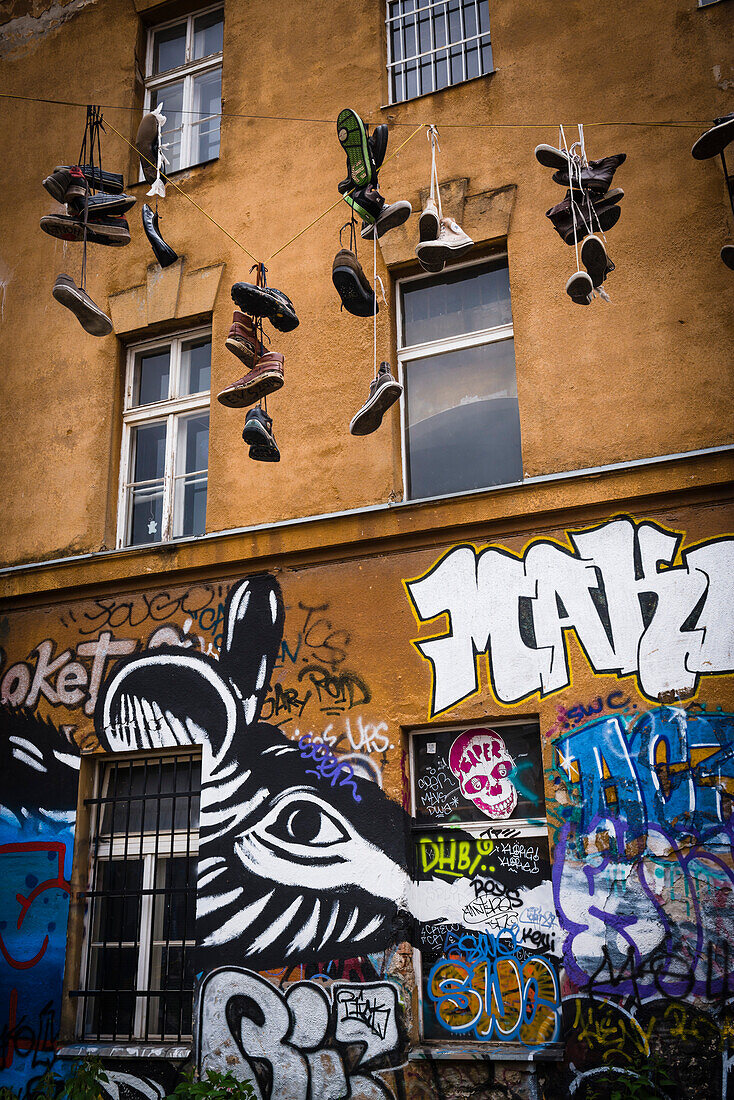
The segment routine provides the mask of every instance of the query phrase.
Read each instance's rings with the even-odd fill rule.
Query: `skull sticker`
[[[510,777],[515,767],[515,762],[508,752],[502,737],[496,731],[486,728],[475,728],[462,733],[454,740],[449,753],[449,765],[452,772],[459,780],[462,794],[476,805],[484,814],[493,819],[503,819],[509,817],[515,809],[518,799],[517,791]]]

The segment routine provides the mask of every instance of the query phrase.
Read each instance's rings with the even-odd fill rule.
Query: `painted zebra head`
[[[226,606],[224,640],[219,660],[168,646],[118,663],[100,695],[95,722],[100,743],[110,752],[192,745],[202,745],[202,782],[196,926],[204,970],[237,959],[261,969],[286,962],[345,957],[377,951],[404,936],[397,926],[409,892],[404,811],[374,783],[345,769],[322,776],[316,761],[274,726],[258,721],[283,633],[284,611],[279,586],[273,577],[261,574],[240,582],[231,589]]]

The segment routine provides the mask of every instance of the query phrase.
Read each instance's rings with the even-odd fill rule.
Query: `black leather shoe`
[[[177,260],[178,256],[172,248],[163,240],[158,227],[158,215],[145,203],[142,208],[142,218],[144,230],[158,262],[162,268],[169,266]]]

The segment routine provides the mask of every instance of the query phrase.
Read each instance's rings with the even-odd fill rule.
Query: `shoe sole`
[[[466,253],[474,246],[473,242],[465,243],[454,245],[436,242],[436,247],[432,249],[428,250],[433,241],[425,242],[425,246],[418,252],[422,245],[416,246],[416,254],[421,262],[433,265],[440,262],[445,263],[453,257],[458,257]]]
[[[130,243],[129,229],[122,227],[95,227],[93,222],[87,222],[87,242],[119,247]],[[50,236],[67,241],[80,242],[84,240],[84,227],[82,223],[75,222],[71,223],[57,221],[52,214],[41,219],[40,226]]]
[[[593,282],[591,288],[584,290],[580,293],[579,292],[571,293],[570,287],[578,279],[582,286],[586,286],[585,280],[579,279],[579,275],[584,273],[577,272],[569,278],[566,284],[566,292],[574,303],[578,304],[587,305],[591,303],[591,292],[593,289]],[[590,275],[588,280],[592,281]]]
[[[369,298],[359,282],[358,278],[350,267],[339,267],[333,269],[332,280],[346,310],[352,315],[362,317],[374,316],[380,310],[373,293]]]
[[[245,425],[242,436],[243,441],[251,446],[263,446],[270,447],[272,442],[270,437],[265,428],[261,427],[256,421],[254,425]]]
[[[552,168],[556,170],[568,169],[568,160],[562,152],[554,147],[545,144],[541,144],[535,148],[534,154],[537,160],[543,167]]]
[[[593,235],[585,239],[581,248],[581,260],[592,280],[594,288],[601,286],[607,273],[608,257],[602,241]]]
[[[249,457],[254,460],[268,462],[279,462],[281,457],[277,445],[273,444],[273,447],[268,446],[252,445],[249,452]]]
[[[346,154],[351,178],[357,187],[364,187],[372,182],[371,156],[368,144],[366,131],[361,119],[352,109],[343,109],[337,119],[337,133],[340,143]]]
[[[100,309],[97,314],[90,313],[91,307],[89,302],[79,297],[74,288],[62,284],[53,286],[52,295],[54,299],[67,308],[76,316],[82,326],[88,333],[100,337],[108,335],[113,331],[112,322]]]
[[[125,215],[136,203],[136,198],[132,196],[111,196],[111,201],[103,203],[90,203],[88,208],[89,216],[102,216]],[[73,197],[70,190],[67,194],[67,207],[72,207],[67,212],[72,216],[82,216],[84,209],[84,192],[74,203],[69,203],[68,198]]]
[[[244,344],[237,339],[228,337],[225,341],[225,347],[249,369],[253,369],[257,356],[257,349],[252,346]]]
[[[438,215],[431,212],[425,211],[421,213],[419,220],[419,242],[423,243],[436,240],[440,231],[440,224]]]
[[[709,159],[722,153],[734,138],[734,119],[728,119],[704,133],[694,144],[691,151],[693,158],[699,160]]]
[[[239,292],[236,298],[232,290],[232,299],[239,310],[248,315],[267,318],[279,331],[288,332],[296,328],[299,323],[298,318],[284,313],[281,308],[258,287],[250,284],[242,284],[246,288]]]
[[[385,413],[400,397],[402,393],[402,386],[396,380],[383,386],[369,399],[352,420],[349,429],[351,435],[360,436],[371,434],[379,428]]]
[[[219,394],[218,399],[220,403],[228,407],[240,408],[255,404],[260,399],[280,389],[284,384],[283,375],[277,371],[264,373],[251,383],[242,385],[235,389],[226,389]]]

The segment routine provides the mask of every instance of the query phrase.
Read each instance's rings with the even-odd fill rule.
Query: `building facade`
[[[693,140],[731,108],[731,0],[516,4],[482,0],[245,4],[102,0],[15,2],[0,23],[5,151],[16,185],[1,206],[3,547],[0,574],[0,859],[0,1083],[30,1098],[48,1069],[63,1077],[78,1058],[101,1058],[110,1100],[166,1097],[190,1066],[251,1080],[259,1100],[661,1097],[731,1097],[734,737],[731,275],[718,254],[734,230],[720,163],[691,158]],[[123,174],[133,206],[127,248],[88,247],[87,292],[112,320],[113,334],[95,340],[50,294],[60,271],[79,277],[82,246],[42,234],[38,219],[59,210],[40,185],[56,165],[76,164],[88,102],[102,106],[102,167]],[[625,191],[618,225],[608,230],[609,298],[580,308],[563,291],[576,257],[542,214],[565,194],[532,155],[538,143],[558,144],[560,122],[569,143],[583,135],[589,160],[626,153],[613,182]],[[285,355],[285,386],[269,400],[281,462],[255,463],[240,437],[245,416],[215,398],[243,369],[225,346],[235,281],[254,281],[254,260],[293,302],[301,324],[269,345]],[[390,134],[380,184],[388,202],[409,199],[414,214],[373,244],[357,237],[362,268],[383,280],[376,322],[342,311],[330,270],[349,211],[336,190],[345,168],[334,120],[345,105]],[[132,145],[143,112],[160,106],[166,118],[167,195],[157,203],[161,232],[180,258],[164,269],[154,259],[139,220],[148,192]],[[418,218],[432,185],[428,124],[438,127],[441,206],[476,242],[468,254],[430,274],[417,266]],[[376,433],[358,439],[347,430],[384,358],[405,390]]]

